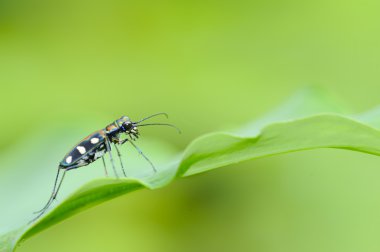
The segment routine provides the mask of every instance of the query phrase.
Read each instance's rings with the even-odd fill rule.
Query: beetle
[[[104,155],[108,153],[111,161],[112,167],[116,177],[118,178],[119,176],[116,170],[112,153],[112,143],[119,157],[122,170],[125,177],[127,177],[121,157],[121,154],[117,146],[128,142],[149,162],[152,167],[154,172],[158,172],[152,162],[148,159],[134,142],[139,138],[139,127],[155,125],[159,125],[172,127],[178,130],[179,134],[181,132],[176,126],[166,123],[147,123],[141,124],[142,122],[155,116],[164,115],[168,117],[167,113],[155,113],[136,122],[131,121],[129,117],[123,116],[113,122],[102,129],[94,132],[82,140],[77,144],[67,153],[59,164],[52,193],[46,205],[40,210],[34,213],[40,213],[31,222],[35,221],[46,212],[57,196],[59,190],[66,173],[68,171],[88,165],[100,158],[102,158],[103,164],[105,171],[107,177],[108,175]],[[125,140],[122,136],[126,136]],[[62,176],[59,175],[62,171]]]

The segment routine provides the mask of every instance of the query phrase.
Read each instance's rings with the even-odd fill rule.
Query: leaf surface
[[[31,225],[24,223],[12,228],[2,228],[3,233],[0,237],[0,252],[12,251],[23,241],[57,223],[84,210],[121,195],[144,188],[153,189],[165,186],[175,179],[200,173],[213,169],[256,158],[298,151],[320,148],[337,148],[380,155],[380,131],[375,128],[380,126],[380,122],[376,117],[380,113],[376,110],[351,117],[343,114],[339,106],[325,98],[321,93],[310,90],[306,90],[299,93],[288,102],[267,116],[230,133],[222,132],[211,133],[195,139],[185,150],[181,155],[172,155],[171,160],[165,162],[158,166],[158,173],[154,174],[140,173],[135,173],[129,178],[118,179],[110,178],[93,178],[81,187],[73,186],[73,190],[60,200],[58,204],[36,222]],[[136,170],[147,170],[139,167],[135,165]],[[1,185],[4,189],[7,183]],[[154,149],[165,149],[165,147]]]

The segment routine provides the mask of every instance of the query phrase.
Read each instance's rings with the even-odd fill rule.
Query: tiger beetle
[[[118,178],[118,176],[111,151],[111,143],[115,147],[121,166],[124,176],[127,177],[121,157],[121,154],[117,146],[128,142],[149,162],[152,167],[154,172],[158,172],[152,162],[148,159],[134,142],[139,138],[139,134],[138,127],[157,125],[167,126],[175,128],[180,134],[180,130],[174,125],[166,123],[148,123],[140,124],[146,120],[159,115],[169,116],[165,113],[157,113],[144,118],[136,122],[132,122],[129,117],[123,116],[107,126],[103,129],[96,131],[85,138],[76,145],[67,153],[59,164],[57,173],[52,193],[46,205],[39,211],[34,213],[39,215],[30,222],[33,222],[43,215],[51,205],[56,198],[61,185],[67,171],[88,165],[98,159],[102,158],[106,176],[108,176],[106,164],[104,158],[105,153],[109,154],[110,159],[115,176]],[[127,138],[122,139],[123,133]],[[63,174],[60,176],[61,170]]]

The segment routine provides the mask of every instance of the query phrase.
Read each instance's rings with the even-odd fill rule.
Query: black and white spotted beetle
[[[117,146],[128,142],[150,163],[155,173],[156,170],[153,164],[136,145],[134,142],[138,139],[139,135],[138,127],[154,125],[160,125],[173,127],[180,132],[180,131],[175,125],[164,123],[157,123],[141,124],[143,121],[159,115],[164,115],[168,117],[166,113],[157,113],[142,119],[136,122],[132,122],[127,116],[123,116],[107,126],[103,129],[94,132],[82,140],[70,150],[59,164],[57,173],[53,189],[51,196],[45,206],[40,210],[34,213],[39,213],[39,215],[30,222],[32,222],[36,220],[46,212],[55,199],[61,186],[62,182],[67,171],[88,165],[101,157],[103,161],[104,168],[107,176],[108,176],[107,170],[104,158],[104,153],[109,153],[110,160],[116,177],[119,177],[116,170],[113,157],[111,151],[111,145],[113,143],[119,157],[122,170],[125,177],[126,175],[122,161],[120,152]],[[122,135],[126,135],[126,139],[122,139]],[[64,172],[60,178],[60,172]]]

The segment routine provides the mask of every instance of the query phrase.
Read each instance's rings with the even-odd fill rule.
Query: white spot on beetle
[[[99,142],[99,138],[93,137],[95,138],[93,138],[89,141],[93,144],[95,144]]]
[[[66,163],[70,164],[72,161],[72,156],[68,156],[66,159]]]
[[[81,146],[78,146],[76,147],[77,149],[80,153],[81,154],[87,153],[86,152],[86,151],[85,147]]]

